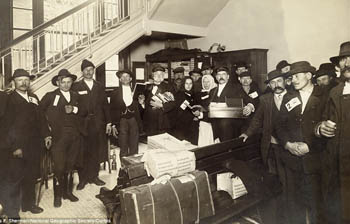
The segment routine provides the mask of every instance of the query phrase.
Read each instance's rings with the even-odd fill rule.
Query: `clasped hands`
[[[292,154],[298,156],[302,156],[308,153],[309,152],[309,148],[307,144],[303,142],[287,142],[285,146],[285,150],[286,149]]]

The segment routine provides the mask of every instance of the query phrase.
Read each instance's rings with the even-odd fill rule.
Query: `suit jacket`
[[[152,99],[153,95],[152,91],[153,85],[147,87],[145,94],[146,99],[145,101],[145,105],[144,120],[145,130],[147,134],[158,134],[164,132],[168,130],[172,127],[174,123],[171,119],[175,119],[173,112],[175,108],[175,101],[168,102],[164,103],[162,109],[153,109],[150,103]],[[156,94],[160,93],[171,92],[174,96],[174,90],[171,85],[164,82],[162,82],[158,87]]]
[[[327,141],[326,148],[322,157],[323,173],[322,179],[323,183],[323,191],[324,195],[328,195],[331,192],[336,192],[340,189],[333,189],[334,184],[330,182],[336,180],[335,176],[338,176],[340,184],[341,198],[343,210],[342,216],[344,220],[350,220],[349,212],[344,211],[349,211],[350,205],[350,198],[348,193],[350,188],[349,179],[350,173],[349,160],[350,150],[349,152],[350,144],[350,140],[349,136],[350,124],[347,114],[349,114],[350,107],[342,102],[343,97],[349,99],[350,95],[343,95],[344,83],[340,83],[339,85],[333,88],[330,92],[322,120],[331,120],[337,124],[337,128],[334,137],[330,138],[322,138]]]
[[[38,162],[40,158],[41,151],[44,146],[44,137],[49,136],[49,131],[47,123],[43,113],[42,112],[39,107],[39,100],[36,95],[29,93],[28,92],[28,96],[32,99],[32,102],[28,102],[20,95],[14,90],[9,96],[7,109],[5,117],[7,124],[9,128],[7,137],[10,147],[10,153],[20,148],[23,152],[23,159]]]
[[[77,132],[81,130],[82,126],[82,119],[78,116],[85,113],[82,108],[79,108],[79,95],[75,92],[69,91],[71,99],[69,103],[58,88],[51,92],[46,93],[42,99],[40,103],[40,107],[43,112],[46,116],[48,121],[49,126],[51,127],[51,131],[54,141],[61,137],[63,128],[66,126],[74,128]],[[78,108],[79,115],[73,113],[67,114],[65,111],[65,105],[71,105]]]
[[[123,94],[122,87],[117,87],[111,94],[110,102],[111,116],[112,123],[117,125],[118,127],[123,112],[125,112],[127,108],[124,102],[123,98]],[[141,115],[140,117],[138,102],[134,99],[132,103],[129,107],[130,109],[131,107],[134,112],[135,110],[134,116],[137,122],[139,127],[140,133],[142,132],[142,124]]]
[[[225,102],[225,98],[239,98],[243,99],[244,106],[245,105],[247,105],[249,103],[253,103],[253,101],[243,90],[241,86],[237,84],[233,84],[230,82],[228,82],[223,89],[219,97],[217,97],[218,87],[213,88],[210,92],[209,94],[210,96],[210,102]]]
[[[258,109],[259,101],[259,100],[261,93],[258,86],[255,82],[252,82],[250,86],[250,89],[248,94],[247,95],[252,99],[252,103],[256,109],[257,107]],[[241,85],[241,87],[243,92],[246,93],[243,88]]]
[[[261,150],[262,158],[264,163],[268,162],[267,161],[267,157],[269,153],[269,149],[271,141],[271,136],[275,127],[273,126],[275,117],[273,117],[273,107],[277,108],[274,101],[274,93],[268,93],[260,96],[260,103],[252,119],[246,132],[247,135],[250,136],[259,133],[262,128]],[[293,94],[287,91],[286,96],[290,99],[289,95]],[[273,136],[276,137],[278,136]]]
[[[86,84],[83,79],[73,84],[72,90],[77,92],[80,97],[80,105],[82,110],[86,111],[85,118],[89,115],[93,115],[99,132],[105,132],[106,124],[111,122],[110,110],[104,86],[98,82],[94,80],[93,82],[93,86],[91,90],[89,88]]]
[[[318,172],[320,168],[320,152],[322,152],[324,147],[324,143],[314,135],[316,124],[321,121],[322,115],[324,108],[326,96],[321,88],[315,86],[305,107],[303,114],[301,114],[302,108],[302,103],[296,106],[288,111],[287,107],[287,103],[294,99],[298,99],[302,102],[299,91],[292,94],[285,95],[282,102],[280,112],[278,118],[278,123],[276,126],[276,131],[281,145],[284,147],[287,142],[303,142],[307,144],[310,151],[306,154],[300,157],[293,155],[286,149],[283,156],[287,165],[296,170],[304,171],[306,173],[311,173]]]

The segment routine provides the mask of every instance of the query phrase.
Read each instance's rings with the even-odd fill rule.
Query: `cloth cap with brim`
[[[292,63],[291,66],[290,71],[289,71],[287,76],[290,76],[299,73],[304,73],[309,72],[313,74],[315,73],[316,69],[315,67],[311,66],[309,62],[305,61],[300,61],[298,62]]]
[[[239,74],[240,79],[242,77],[251,77],[251,73],[249,71],[245,71]]]
[[[279,77],[284,77],[285,73],[284,75],[280,70],[274,70],[270,72],[269,72],[267,76],[267,80],[265,82],[266,84],[270,82],[272,80]]]
[[[51,81],[51,83],[55,86],[57,86],[57,82],[60,77],[64,78],[69,77],[71,78],[73,82],[77,79],[77,76],[72,74],[66,69],[61,69],[58,74],[59,75],[54,76]]]
[[[160,65],[156,64],[158,65],[156,65],[152,68],[152,72],[155,72],[160,71],[165,72],[165,68]]]
[[[201,70],[197,68],[196,68],[191,71],[189,73],[190,76],[195,73],[202,75]]]
[[[11,80],[14,80],[15,78],[22,77],[27,77],[31,80],[32,80],[36,77],[34,75],[30,75],[26,70],[22,69],[16,69],[14,72],[12,77]]]
[[[174,69],[173,72],[176,73],[184,73],[184,68],[182,67],[178,67]]]
[[[285,60],[283,60],[279,62],[276,67],[277,70],[282,70],[284,67],[289,66],[291,65]]]
[[[86,59],[85,58],[82,62],[81,66],[81,70],[82,72],[85,68],[89,67],[91,67],[95,68],[95,65],[90,61]]]
[[[242,67],[248,68],[248,66],[246,62],[242,61],[238,61],[238,62],[234,64],[234,66],[236,69]]]
[[[216,68],[215,71],[216,74],[220,72],[224,71],[228,74],[229,74],[229,70],[228,67],[224,66],[220,66]]]
[[[334,65],[339,66],[339,60],[343,57],[350,56],[350,40],[349,42],[345,42],[340,45],[340,47],[339,56],[335,56],[330,58],[330,60]]]
[[[117,77],[120,78],[121,78],[121,76],[125,73],[130,75],[130,77],[133,77],[133,73],[129,70],[125,69],[127,70],[121,70],[116,72]]]

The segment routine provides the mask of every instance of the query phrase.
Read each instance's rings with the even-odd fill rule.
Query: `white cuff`
[[[73,107],[73,113],[76,114],[78,113],[78,107],[74,106]]]
[[[203,119],[204,115],[204,113],[202,112],[200,112],[200,116],[199,114],[198,119]]]
[[[255,108],[253,104],[251,103],[249,103],[246,105],[251,107],[251,112],[255,112]]]

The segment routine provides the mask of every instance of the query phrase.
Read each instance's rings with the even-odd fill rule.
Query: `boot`
[[[76,196],[74,196],[72,192],[73,190],[73,174],[71,171],[70,173],[66,173],[64,176],[64,184],[63,199],[67,199],[73,202],[75,202],[79,200]]]
[[[61,207],[62,203],[62,181],[59,181],[60,180],[56,177],[54,177],[53,180],[54,196],[54,207]],[[62,180],[62,178],[60,179]]]

